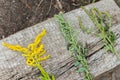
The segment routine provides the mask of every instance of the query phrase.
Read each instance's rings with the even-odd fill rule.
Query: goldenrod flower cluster
[[[2,44],[8,48],[12,50],[22,52],[23,53],[22,56],[24,56],[26,59],[26,64],[30,66],[36,66],[40,64],[40,61],[42,61],[47,59],[51,56],[49,55],[42,57],[40,56],[43,56],[46,52],[46,50],[44,48],[44,44],[41,43],[41,39],[45,36],[46,32],[45,28],[35,39],[34,42],[28,45],[27,48],[23,47],[19,45],[14,45],[8,44],[4,42]]]

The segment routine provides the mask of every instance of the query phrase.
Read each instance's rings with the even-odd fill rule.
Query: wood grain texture
[[[1,44],[4,41],[11,44],[19,44],[25,47],[34,40],[36,35],[40,33],[44,27],[47,31],[47,35],[43,38],[42,43],[44,43],[47,51],[48,52],[46,53],[51,55],[51,58],[43,62],[42,63],[42,64],[47,71],[51,74],[52,73],[54,73],[57,79],[58,80],[81,80],[84,78],[84,74],[80,74],[76,73],[75,68],[76,67],[73,67],[74,60],[71,56],[70,58],[70,53],[67,49],[66,47],[67,45],[64,38],[61,33],[60,30],[59,25],[56,20],[52,18],[48,20],[18,32],[0,41]],[[101,43],[101,40],[94,35],[88,35],[83,33],[79,27],[78,16],[81,16],[83,21],[83,24],[87,27],[95,27],[93,23],[84,11],[80,8],[64,14],[65,19],[72,24],[73,27],[76,32],[78,39],[79,42],[83,42],[88,44],[89,50],[89,54],[87,55],[89,66],[90,64],[90,71],[92,74],[95,77],[119,65],[120,63],[120,61],[114,54],[110,53],[104,51],[103,46]],[[25,60],[21,55],[21,53],[15,52],[8,49],[0,44],[0,75],[0,80],[40,80],[36,77],[39,76],[39,71],[35,68],[30,67],[25,64]],[[120,10],[113,0],[100,0],[102,1],[86,6],[87,9],[89,9],[93,7],[97,7],[100,11],[106,11],[110,12],[114,20],[114,22],[113,20],[114,26],[110,29],[113,31],[114,31],[118,38],[116,41],[116,48],[120,53],[120,27]]]

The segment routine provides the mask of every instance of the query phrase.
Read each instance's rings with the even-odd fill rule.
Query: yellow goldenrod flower
[[[42,61],[47,59],[51,56],[50,55],[46,55],[48,56],[45,56],[41,58],[37,59],[40,61]]]
[[[45,28],[36,38],[33,43],[30,44],[26,47],[28,48],[25,48],[19,45],[14,45],[8,44],[4,42],[1,44],[12,50],[22,52],[23,53],[22,56],[24,56],[26,59],[26,63],[27,65],[37,67],[40,71],[42,75],[40,77],[41,80],[55,80],[55,78],[53,74],[51,78],[49,75],[44,69],[41,65],[40,62],[49,58],[50,56],[51,55],[43,56],[46,52],[46,50],[44,48],[44,44],[41,43],[41,40],[44,35],[45,37],[46,32]],[[44,57],[41,57],[42,56]]]
[[[23,55],[26,59],[26,64],[30,66],[37,66],[35,65],[39,64],[39,62],[47,59],[51,56],[49,55],[42,57],[40,56],[43,56],[46,52],[46,50],[44,48],[44,44],[41,44],[41,40],[44,35],[45,37],[46,32],[45,28],[36,38],[33,43],[29,44],[27,48],[25,48],[19,45],[14,45],[8,44],[4,42],[2,44],[8,48],[15,51],[23,52],[22,57]]]
[[[33,59],[35,58],[30,57],[32,58],[29,57],[27,58],[26,59],[26,64],[30,66],[36,66],[37,64],[35,60]]]
[[[26,53],[30,52],[29,51],[28,49],[23,47],[19,45],[14,45],[8,44],[4,42],[2,42],[2,46],[3,45],[12,50],[21,52]]]
[[[45,36],[46,32],[45,28],[36,38],[34,41],[34,46],[32,47],[37,47],[39,43],[40,43],[43,36]]]

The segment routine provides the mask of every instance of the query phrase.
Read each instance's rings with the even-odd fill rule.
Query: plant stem
[[[77,61],[81,63],[83,68],[86,70],[84,70],[85,76],[85,80],[92,80],[92,77],[90,73],[89,72],[88,64],[86,59],[85,56],[86,53],[84,49],[86,48],[82,45],[78,45],[77,40],[75,36],[73,36],[74,34],[74,32],[71,25],[64,20],[63,15],[64,14],[58,14],[60,15],[56,15],[55,18],[58,22],[59,22],[61,31],[63,34],[68,44],[70,44],[69,49],[72,54],[72,55],[75,59]]]

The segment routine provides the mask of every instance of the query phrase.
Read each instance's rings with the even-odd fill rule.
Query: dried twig
[[[56,0],[57,3],[59,8],[62,10],[63,8],[61,2],[58,0]]]
[[[36,12],[44,0],[41,0],[35,10],[35,12]]]
[[[52,3],[53,0],[51,0],[50,6],[48,11],[46,15],[48,15],[51,9]]]

